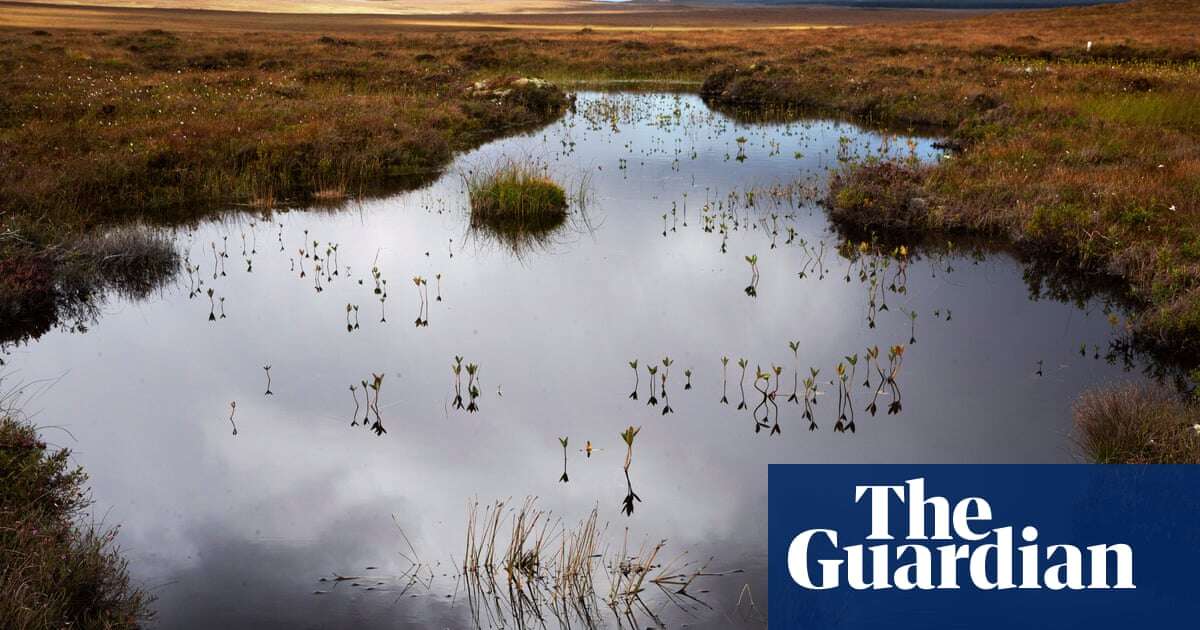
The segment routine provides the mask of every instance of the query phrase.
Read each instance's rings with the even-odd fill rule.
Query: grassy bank
[[[1112,464],[1200,464],[1200,408],[1195,401],[1182,400],[1174,393],[1163,388],[1149,385],[1125,384],[1095,389],[1084,393],[1073,406],[1080,451],[1090,462]]]
[[[149,616],[150,596],[131,585],[126,567],[113,542],[115,531],[103,530],[85,520],[88,504],[85,472],[70,464],[68,450],[55,450],[39,439],[35,428],[0,409],[0,619],[6,629],[79,628],[135,628]]]
[[[1125,279],[1143,308],[1132,324],[1142,337],[1170,350],[1195,350],[1200,339],[1200,40],[1177,24],[1200,20],[1200,8],[1191,3],[1164,0],[972,20],[939,28],[911,27],[877,43],[853,44],[836,36],[822,45],[799,49],[789,56],[727,67],[710,75],[701,89],[712,102],[766,109],[842,113],[875,123],[939,130],[957,152],[936,166],[867,163],[850,166],[836,177],[828,200],[835,218],[867,229],[975,232],[1005,240],[1028,252],[1057,257],[1087,270]]]
[[[423,46],[420,53],[396,48],[392,42],[280,35],[267,37],[181,35],[157,30],[134,33],[25,32],[4,34],[0,41],[3,77],[0,95],[0,157],[8,167],[0,176],[0,190],[9,218],[52,216],[56,223],[85,226],[131,217],[162,221],[188,219],[233,203],[262,206],[347,195],[427,180],[448,162],[453,154],[515,129],[548,122],[567,105],[561,91],[548,84],[491,82],[472,88],[475,74],[466,66],[445,66]]]
[[[947,22],[864,26],[828,31],[601,32],[485,32],[402,28],[325,34],[137,31],[0,30],[0,37],[0,249],[10,251],[57,242],[66,234],[132,218],[154,222],[191,220],[227,203],[259,206],[347,196],[421,182],[443,167],[452,154],[514,129],[549,121],[567,104],[560,91],[508,89],[513,76],[539,76],[555,80],[680,81],[702,90],[711,104],[797,116],[811,112],[852,117],[871,124],[937,130],[961,151],[937,166],[905,172],[903,185],[879,199],[869,177],[884,172],[872,165],[841,180],[857,185],[832,198],[867,227],[896,227],[895,216],[912,229],[975,231],[1069,259],[1084,268],[1114,274],[1128,282],[1144,307],[1133,326],[1162,345],[1195,348],[1200,342],[1200,41],[1192,25],[1200,20],[1200,7],[1185,0],[1136,0],[1122,5],[998,15]]]

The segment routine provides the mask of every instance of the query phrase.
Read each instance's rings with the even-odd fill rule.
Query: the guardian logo
[[[943,496],[926,497],[924,478],[910,479],[902,485],[856,485],[853,502],[870,504],[870,532],[867,541],[890,541],[878,544],[839,546],[839,532],[832,529],[808,529],[793,538],[787,550],[787,567],[792,580],[804,589],[817,590],[836,589],[844,583],[854,590],[883,589],[936,590],[972,587],[983,590],[1025,589],[1074,590],[1097,589],[1133,589],[1133,550],[1129,544],[1094,544],[1083,550],[1071,544],[1038,545],[1038,528],[1026,524],[1016,534],[1013,526],[991,527],[992,508],[984,498],[970,497],[952,504]],[[889,509],[907,508],[907,529],[900,545],[889,524]],[[928,541],[947,541],[936,546]]]

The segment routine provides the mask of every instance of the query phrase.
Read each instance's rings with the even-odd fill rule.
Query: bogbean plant
[[[656,406],[658,402],[655,392],[655,377],[657,373],[657,365],[650,364],[646,366],[650,376],[649,383],[649,391],[650,395],[647,404],[650,406]]]
[[[640,387],[640,373],[638,369],[638,360],[634,359],[628,363],[635,375],[635,387],[628,397],[632,400],[638,400],[638,391]]]
[[[567,472],[567,453],[569,438],[567,437],[559,437],[559,442],[563,449],[563,472],[559,480],[560,482],[565,483],[569,482],[569,478]]]
[[[630,426],[620,434],[621,440],[627,445],[627,450],[623,468],[627,483],[627,493],[622,503],[622,512],[628,516],[633,515],[635,502],[641,502],[641,498],[634,492],[629,475],[629,469],[631,465],[634,440],[642,428]]]
[[[669,397],[667,389],[667,383],[670,366],[674,363],[669,357],[665,357],[662,361],[663,368],[663,372],[661,376],[661,393],[663,397],[664,406],[662,411],[662,415],[666,415],[669,413],[674,413],[669,403]]]
[[[463,367],[463,357],[456,355],[452,364],[451,369],[454,376],[454,384],[455,396],[451,406],[456,409],[464,409],[462,393],[461,375]]]
[[[719,402],[728,406],[729,402],[727,396],[727,368],[729,360],[727,356],[721,356],[722,372],[722,396]]]
[[[472,413],[479,411],[479,407],[477,401],[480,396],[480,391],[478,383],[478,378],[479,366],[476,364],[467,364],[466,368],[468,375],[468,391],[469,401],[467,407],[467,412]]]
[[[737,407],[738,410],[743,410],[747,408],[745,397],[744,382],[745,375],[748,362],[746,358],[739,358],[738,364],[741,369],[741,375],[739,383],[739,387],[741,394],[741,401]]]
[[[745,257],[745,259],[751,267],[752,275],[750,284],[744,289],[745,293],[751,297],[757,297],[757,286],[759,279],[759,271],[757,265],[758,259],[757,255],[749,255]]]

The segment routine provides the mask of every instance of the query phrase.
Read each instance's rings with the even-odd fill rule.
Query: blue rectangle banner
[[[1009,629],[1016,628],[1172,628],[1200,626],[1200,466],[1002,465],[769,465],[769,620],[771,628]]]

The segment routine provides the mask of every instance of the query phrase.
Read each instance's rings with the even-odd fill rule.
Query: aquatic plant
[[[662,392],[664,406],[662,412],[662,416],[673,412],[673,411],[669,404],[669,398],[667,388],[669,369],[673,362],[669,357],[665,357],[662,361],[664,370],[661,376],[661,394]]]
[[[664,405],[662,411],[662,415],[666,415],[669,413],[673,413],[674,411],[670,406],[666,388],[667,380],[667,374],[665,371],[661,376],[663,396],[663,401]]]
[[[382,278],[382,274],[377,266],[373,266],[371,270],[371,275],[375,285],[373,291],[374,294],[379,295],[383,294],[384,290],[384,283],[387,281]]]
[[[728,405],[729,403],[727,396],[727,368],[729,360],[727,356],[721,356],[722,372],[722,396],[719,403]]]
[[[752,416],[755,422],[755,433],[770,425],[766,422],[769,418],[770,410],[768,406],[770,379],[770,373],[762,371],[761,367],[756,365],[755,377],[752,386],[755,390],[759,392],[762,398],[752,411]],[[767,408],[766,416],[760,420],[759,416],[759,410],[765,407]]]
[[[210,299],[210,313],[208,317],[208,321],[216,321],[217,319],[215,312],[216,306],[214,299],[214,291],[211,287],[207,289],[207,295]]]
[[[234,418],[236,411],[236,401],[231,401],[230,406],[230,410],[229,421],[232,427],[232,435],[238,435],[238,429],[236,424]]]
[[[635,360],[628,362],[635,375],[635,386],[632,392],[630,393],[629,398],[633,400],[638,400],[638,391],[640,387],[640,373],[638,369],[638,360]]]
[[[893,401],[888,405],[888,414],[892,415],[897,414],[901,411],[902,407],[901,394],[896,378],[900,369],[905,349],[903,345],[894,345],[889,352],[889,363],[890,367],[887,379],[888,386],[891,390],[894,397]]]
[[[692,389],[691,379],[692,373],[692,369],[688,368],[684,370],[685,380],[686,378],[684,389],[686,391]]]
[[[468,383],[467,387],[469,399],[467,410],[470,414],[479,411],[477,400],[480,396],[480,390],[478,386],[478,378],[479,366],[476,364],[467,364],[466,368],[468,375]]]
[[[794,359],[794,368],[793,391],[786,401],[798,404],[799,369],[798,358],[799,340],[788,342],[789,349],[792,351]]]
[[[757,297],[757,286],[759,279],[759,271],[757,265],[758,258],[757,255],[750,255],[745,257],[745,260],[750,264],[752,273],[751,282],[744,290],[747,295],[751,297]]]
[[[805,378],[803,382],[804,388],[804,410],[801,417],[809,421],[809,432],[817,430],[818,426],[816,422],[813,409],[817,404],[817,379],[820,369],[810,367],[810,376]]]
[[[744,385],[744,380],[748,363],[747,359],[743,358],[739,358],[738,363],[741,369],[741,376],[739,382],[739,387],[741,394],[741,400],[737,408],[739,410],[743,410],[747,408]]]
[[[852,392],[852,384],[854,380],[858,356],[856,354],[844,357],[845,363],[839,362],[836,367],[836,371],[838,378],[838,391],[839,395],[838,408],[839,415],[834,428],[835,432],[855,431],[855,422]],[[850,367],[848,371],[846,367],[847,363]]]
[[[559,480],[560,482],[567,483],[569,480],[567,472],[567,459],[568,437],[558,437],[559,441],[563,449],[563,472]]]
[[[357,389],[355,385],[352,384],[348,387],[351,393],[354,401],[355,407],[352,417],[351,426],[358,426],[358,414],[360,407],[357,395]]]
[[[272,383],[270,371],[272,366],[268,364],[263,366],[263,368],[266,374],[267,381],[266,390],[264,395],[273,395],[271,388],[271,383]]]
[[[414,276],[413,282],[417,289],[419,297],[419,311],[415,323],[415,327],[423,327],[428,326],[428,303],[427,280],[420,276]]]
[[[452,374],[454,375],[454,384],[455,396],[451,406],[457,409],[463,409],[464,407],[461,389],[461,374],[463,366],[463,357],[459,356],[455,356],[454,361],[451,367]]]
[[[781,429],[779,408],[777,402],[777,398],[783,367],[773,364],[771,370],[775,377],[775,383],[768,396],[770,405],[775,411],[774,421],[769,435],[774,435],[781,434]]]
[[[641,499],[633,490],[629,474],[629,469],[631,465],[634,441],[641,428],[630,426],[620,434],[622,441],[626,444],[627,448],[623,469],[627,483],[627,493],[622,503],[622,512],[627,516],[632,516],[634,509],[634,502],[641,502]]]
[[[875,359],[876,368],[880,382],[874,393],[872,400],[866,409],[873,417],[877,411],[877,400],[884,390],[888,390],[893,399],[888,406],[887,415],[898,414],[902,408],[900,390],[895,379],[899,371],[905,348],[899,344],[889,348],[888,358],[889,362],[888,368],[884,370],[879,360]],[[873,348],[871,353],[877,356],[878,348]]]
[[[894,292],[901,294],[907,294],[907,270],[909,263],[908,248],[904,245],[900,245],[894,250],[893,255],[897,261],[897,271],[892,281],[891,288]]]
[[[600,524],[597,506],[575,527],[567,526],[536,506],[535,497],[527,497],[521,504],[510,507],[502,500],[480,508],[478,501],[469,502],[461,580],[453,580],[458,593],[460,586],[473,625],[525,628],[546,626],[594,628],[605,615],[599,606],[606,606],[623,627],[662,627],[662,622],[641,598],[651,586],[659,588],[667,600],[681,606],[684,600],[708,605],[688,591],[701,577],[717,577],[740,571],[710,572],[707,568],[712,559],[699,564],[686,561],[686,552],[671,561],[659,561],[666,542],[644,543],[636,551],[629,548],[628,531],[618,547],[603,538],[608,526]],[[411,585],[431,586],[435,573],[426,565],[422,565],[410,543],[412,565],[402,573],[405,593]],[[422,578],[407,577],[420,572]]]
[[[649,397],[647,403],[650,406],[656,406],[658,402],[655,393],[655,376],[657,373],[657,366],[652,364],[646,366],[650,376],[649,383]]]
[[[369,410],[375,414],[375,421],[370,425],[370,429],[380,436],[387,432],[383,424],[379,404],[380,397],[384,374],[376,374],[372,373],[372,381],[369,386],[374,395],[374,399],[369,401]]]
[[[360,382],[361,388],[364,394],[364,402],[366,405],[366,410],[362,422],[362,426],[365,428],[369,428],[371,423],[370,416],[372,409],[371,410],[370,393],[370,386],[367,380],[363,379]]]

